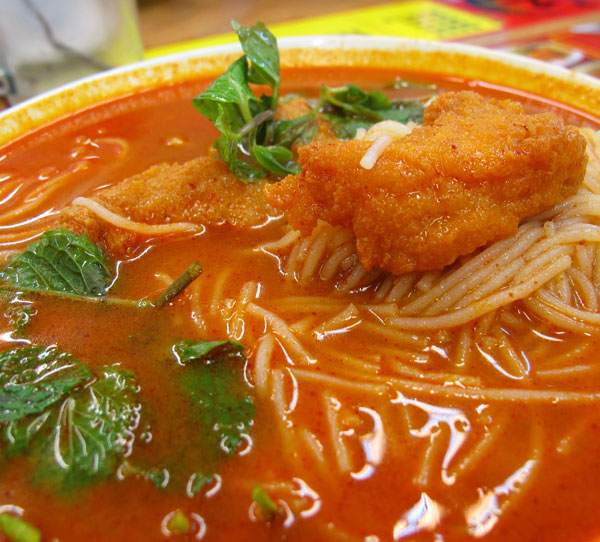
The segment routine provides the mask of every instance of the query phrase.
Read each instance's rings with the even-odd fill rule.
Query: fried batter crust
[[[134,221],[149,224],[166,224],[176,222],[187,222],[199,225],[230,227],[234,229],[242,229],[263,223],[267,217],[279,214],[266,203],[262,193],[264,181],[247,186],[234,176],[222,160],[211,156],[198,158],[181,164],[159,164],[98,193],[92,198],[114,213]],[[77,233],[84,233],[115,258],[124,258],[132,255],[146,237],[118,228],[105,222],[85,207],[72,204],[59,214],[59,224]]]
[[[585,140],[575,127],[563,126],[562,120],[552,113],[527,115],[520,104],[509,100],[487,100],[472,91],[441,94],[425,110],[423,126],[414,129],[411,134],[391,142],[370,171],[362,168],[359,161],[372,143],[361,141],[319,143],[299,148],[299,156],[302,172],[264,188],[267,202],[284,212],[290,224],[308,235],[319,219],[352,228],[356,238],[359,258],[365,268],[379,267],[396,274],[417,270],[436,270],[488,243],[514,234],[521,220],[549,208],[575,193],[584,176],[586,164]]]

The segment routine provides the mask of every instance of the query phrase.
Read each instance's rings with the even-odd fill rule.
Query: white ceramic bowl
[[[349,66],[397,69],[401,71],[421,71],[448,76],[455,75],[468,79],[479,80],[539,96],[580,110],[592,116],[600,117],[600,81],[592,77],[539,61],[505,53],[467,45],[385,37],[345,36],[316,37],[283,39],[279,40],[282,67],[330,66],[335,67]],[[142,90],[219,74],[240,54],[240,45],[232,44],[170,55],[121,67],[68,84],[11,108],[0,114],[0,145],[75,111],[120,96]]]

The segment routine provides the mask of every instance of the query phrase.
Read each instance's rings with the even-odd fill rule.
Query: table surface
[[[145,47],[150,48],[176,42],[190,40],[231,31],[230,20],[234,19],[245,26],[260,21],[268,25],[308,17],[321,15],[385,3],[385,0],[378,2],[359,0],[339,0],[335,2],[325,2],[321,0],[304,0],[300,2],[287,0],[139,0],[139,19],[141,35]]]

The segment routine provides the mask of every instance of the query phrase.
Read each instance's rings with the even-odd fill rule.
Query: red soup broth
[[[246,231],[212,227],[200,236],[148,239],[133,259],[118,264],[118,277],[109,295],[127,299],[153,299],[194,260],[202,262],[203,274],[175,301],[159,310],[32,296],[35,313],[23,336],[17,338],[6,314],[0,322],[2,350],[26,344],[53,345],[76,356],[94,371],[114,364],[136,372],[143,413],[128,463],[159,469],[168,464],[171,481],[162,489],[141,475],[124,476],[122,471],[70,492],[59,492],[39,482],[27,454],[5,460],[0,471],[0,504],[21,507],[24,517],[50,541],[245,540],[330,541],[446,540],[591,541],[600,536],[600,446],[598,401],[527,399],[528,390],[589,395],[600,389],[598,371],[547,381],[534,375],[524,381],[511,380],[477,358],[454,365],[441,350],[460,340],[460,330],[429,330],[430,339],[419,358],[407,334],[361,327],[350,309],[336,328],[329,320],[352,304],[370,304],[373,291],[335,292],[323,281],[286,279],[284,262],[277,252],[255,248],[282,238],[288,230],[282,218]],[[160,162],[182,162],[207,153],[218,133],[191,105],[191,98],[209,84],[205,80],[152,90],[94,106],[36,131],[0,149],[0,187],[2,191],[3,237],[27,238],[28,220],[46,213],[42,226],[77,196],[87,196]],[[181,371],[170,348],[180,338],[216,340],[234,338],[246,346],[247,363],[240,362],[240,374],[255,405],[255,415],[247,437],[231,458],[211,456],[197,446],[203,437],[185,422],[190,403],[179,383]],[[572,354],[572,365],[593,365],[598,354],[598,336],[556,331],[532,321],[530,328],[510,336],[520,351],[528,353],[540,348],[557,356]],[[294,91],[316,96],[319,84],[340,85],[351,82],[365,88],[388,89],[399,74],[391,70],[339,69],[284,70],[282,94]],[[556,104],[476,82],[401,74],[445,90],[471,88],[490,96],[518,99],[531,111],[554,109],[570,123],[590,125],[590,119]],[[253,503],[252,491],[263,487],[282,512],[267,523]],[[200,472],[217,475],[193,497],[186,494],[186,478]],[[178,509],[189,520],[188,534],[169,532],[165,525]],[[262,368],[263,390],[257,385],[256,360],[271,348],[268,365]],[[449,384],[452,389],[494,389],[497,395],[444,393]],[[46,197],[41,205],[26,207],[33,192]],[[503,390],[517,390],[514,400],[502,397]],[[22,185],[15,197],[9,197],[10,186]],[[284,338],[290,327],[298,339]],[[516,304],[513,311],[520,318],[524,311]],[[542,361],[531,354],[531,366]],[[69,182],[52,184],[67,175]]]

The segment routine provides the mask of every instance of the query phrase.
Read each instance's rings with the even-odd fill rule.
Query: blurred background
[[[321,0],[90,0],[0,0],[0,94],[5,103],[13,104],[70,80],[131,62],[195,48],[235,41],[230,25],[231,18],[246,26],[263,20],[278,37],[305,35],[334,34],[356,34],[402,36],[414,38],[459,41],[502,49],[530,56],[600,77],[600,0],[407,0],[394,2],[355,0],[328,2]]]

